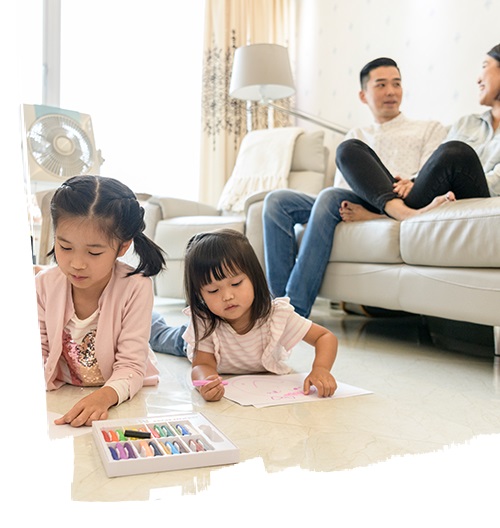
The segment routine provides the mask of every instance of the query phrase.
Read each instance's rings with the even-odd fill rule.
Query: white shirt
[[[374,123],[368,126],[351,129],[346,135],[345,139],[359,139],[372,148],[392,175],[399,176],[404,179],[410,179],[416,177],[418,172],[437,147],[445,140],[447,133],[446,128],[440,123],[436,121],[424,121],[408,119],[401,112],[396,118],[384,123]],[[334,186],[346,189],[351,189],[338,168],[335,177]]]

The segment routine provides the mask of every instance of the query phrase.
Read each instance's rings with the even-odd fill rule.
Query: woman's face
[[[481,72],[478,78],[479,94],[479,101],[481,105],[492,106],[495,104],[500,104],[500,63],[488,54],[483,62]]]

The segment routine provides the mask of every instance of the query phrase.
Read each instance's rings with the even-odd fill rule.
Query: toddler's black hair
[[[247,274],[253,286],[255,296],[251,311],[251,319],[248,331],[261,319],[262,324],[271,313],[271,302],[272,298],[263,269],[247,237],[235,230],[229,229],[221,229],[213,232],[206,232],[195,235],[190,239],[186,251],[185,259],[184,282],[186,297],[193,316],[195,339],[196,344],[211,334],[222,320],[210,311],[205,303],[201,294],[202,288],[214,280],[220,280],[241,273]],[[205,331],[201,337],[197,323],[198,319],[204,321]]]

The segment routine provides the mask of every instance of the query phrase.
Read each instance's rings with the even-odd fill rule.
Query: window
[[[16,7],[16,30],[15,48],[17,64],[18,85],[16,105],[23,103],[32,104],[40,104],[42,99],[42,64],[43,58],[42,54],[43,30],[43,4],[38,0],[26,0],[22,3],[19,3]],[[30,12],[30,16],[26,16],[26,11]]]
[[[87,0],[78,2],[61,0],[61,74],[60,107],[91,114],[97,148],[101,149],[104,161],[100,174],[117,178],[136,191],[197,200],[198,192],[200,138],[204,3],[199,0],[184,0],[180,2],[125,0],[117,1]]]

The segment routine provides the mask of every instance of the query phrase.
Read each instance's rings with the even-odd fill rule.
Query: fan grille
[[[35,121],[27,134],[29,149],[36,163],[51,174],[62,179],[66,179],[76,175],[87,174],[92,167],[94,157],[93,146],[87,135],[77,122],[65,115],[49,114],[41,117]]]

